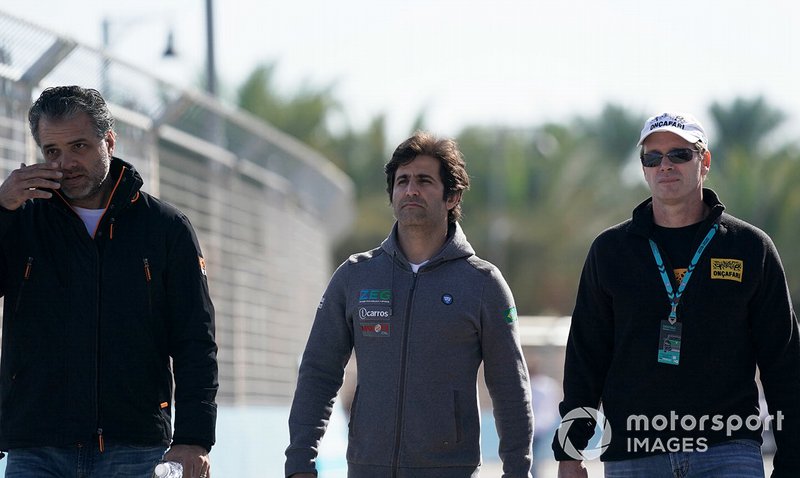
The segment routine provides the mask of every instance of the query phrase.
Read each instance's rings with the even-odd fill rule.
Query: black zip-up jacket
[[[677,307],[677,320],[682,326],[679,365],[658,363],[661,324],[669,316],[670,304],[648,240],[653,237],[653,216],[650,198],[635,208],[632,219],[605,231],[593,242],[583,270],[566,351],[564,399],[560,406],[562,416],[581,407],[597,408],[600,401],[611,429],[611,440],[601,458],[606,462],[695,447],[701,453],[705,446],[736,439],[761,440],[761,430],[755,421],[744,421],[760,412],[755,376],[758,366],[769,409],[775,420],[770,423],[778,446],[772,478],[800,476],[800,348],[797,319],[792,306],[782,266],[774,244],[765,232],[724,212],[724,207],[713,190],[703,189],[703,199],[712,211],[699,229],[690,250],[695,251],[714,223],[719,228],[700,258]],[[556,437],[553,446],[557,460],[575,459],[564,451],[565,438],[578,449],[585,445],[592,432],[575,422],[564,436]],[[668,272],[674,270],[667,255],[661,251]],[[673,291],[679,286],[670,273]],[[736,415],[743,420],[737,427]],[[714,419],[722,419],[722,428]]]
[[[204,261],[194,232],[187,218],[175,208],[141,191],[142,179],[130,164],[114,157],[110,174],[116,185],[93,238],[89,235],[83,222],[57,190],[51,199],[31,199],[13,212],[0,208],[0,292],[4,297],[2,355],[0,362],[0,449],[47,446],[69,446],[81,443],[155,445],[172,443],[201,445],[209,451],[215,440],[217,371],[213,308],[209,295]],[[175,381],[175,434],[171,429],[172,375]]]

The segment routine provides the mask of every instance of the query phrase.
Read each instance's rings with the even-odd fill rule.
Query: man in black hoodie
[[[773,428],[778,448],[772,478],[800,477],[800,342],[797,323],[780,259],[771,239],[763,231],[728,214],[714,192],[703,185],[712,163],[706,132],[695,118],[688,114],[665,113],[648,119],[640,136],[642,171],[653,196],[635,208],[631,219],[600,234],[591,247],[582,274],[567,347],[564,384],[564,400],[559,407],[564,420],[553,444],[561,478],[586,477],[581,459],[600,453],[607,477],[763,477],[763,463],[760,451],[762,424]],[[769,421],[759,416],[756,367],[760,374],[770,412]],[[598,448],[587,450],[587,444],[597,424],[606,430]]]
[[[4,297],[2,359],[0,366],[0,449],[8,451],[7,477],[79,476],[148,478],[168,447],[166,459],[183,463],[185,478],[209,477],[208,452],[213,444],[216,413],[217,370],[213,307],[209,298],[204,260],[189,220],[175,208],[141,191],[142,179],[131,165],[113,156],[116,138],[107,104],[96,90],[72,86],[46,89],[28,112],[31,131],[44,157],[44,163],[19,166],[0,186],[0,292]],[[171,430],[172,378],[175,382],[175,434]]]

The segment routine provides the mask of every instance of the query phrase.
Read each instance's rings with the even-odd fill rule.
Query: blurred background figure
[[[537,354],[528,359],[532,397],[532,403],[534,414],[533,465],[531,471],[534,478],[545,478],[543,471],[548,464],[554,460],[551,445],[554,434],[560,424],[560,417],[558,406],[562,396],[561,385],[557,380],[542,372],[539,365],[540,360]]]

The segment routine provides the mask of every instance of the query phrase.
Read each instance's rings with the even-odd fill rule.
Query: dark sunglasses
[[[645,153],[640,153],[640,158],[643,166],[648,167],[655,167],[660,166],[663,157],[665,156],[669,158],[670,162],[677,164],[685,163],[691,161],[694,157],[694,153],[698,153],[701,151],[687,148],[678,148],[671,150],[665,154],[658,151],[653,151]]]

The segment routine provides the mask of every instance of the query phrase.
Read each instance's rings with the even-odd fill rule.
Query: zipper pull
[[[103,429],[98,427],[97,432],[98,436],[99,450],[102,454],[105,450],[103,434]]]
[[[145,277],[147,282],[149,283],[150,282],[152,278],[148,258],[143,258]]]
[[[31,257],[28,257],[25,269],[24,275],[24,279],[27,280],[29,279],[32,267],[32,264],[34,259],[31,255]]]
[[[113,240],[115,218],[111,218],[110,223],[109,240]]]

